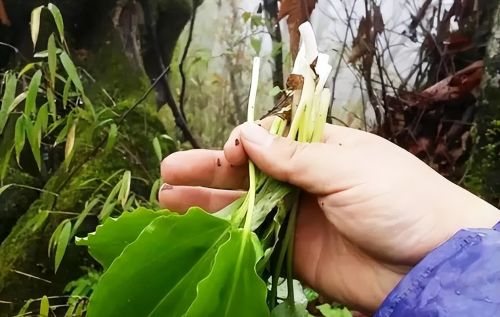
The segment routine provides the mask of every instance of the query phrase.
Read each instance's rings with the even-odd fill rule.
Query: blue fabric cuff
[[[373,317],[442,317],[447,316],[460,317],[483,316],[500,316],[500,222],[493,229],[473,229],[461,230],[449,240],[428,255],[406,275],[384,301]]]

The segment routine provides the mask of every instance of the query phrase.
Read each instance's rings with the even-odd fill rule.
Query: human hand
[[[182,213],[195,204],[210,212],[217,211],[242,195],[247,182],[247,163],[248,157],[266,174],[299,187],[305,191],[298,214],[295,242],[294,268],[298,278],[327,297],[367,312],[374,311],[405,274],[427,254],[463,227],[493,227],[500,219],[500,211],[482,200],[445,179],[411,154],[388,141],[375,135],[357,130],[331,125],[326,126],[322,143],[301,143],[270,135],[266,130],[254,124],[247,123],[234,130],[222,151],[196,150],[173,153],[162,162],[162,177],[165,183],[159,195],[160,203],[165,207]]]

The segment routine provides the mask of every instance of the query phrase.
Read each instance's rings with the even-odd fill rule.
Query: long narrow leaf
[[[122,179],[121,186],[118,196],[118,200],[119,200],[123,208],[125,208],[125,205],[127,201],[130,192],[131,176],[131,172],[129,171],[125,171],[125,172]]]
[[[29,85],[25,105],[24,113],[29,117],[36,112],[36,100],[38,93],[39,88],[41,81],[42,74],[41,70],[37,70],[33,76]]]
[[[63,66],[69,77],[73,83],[80,93],[83,93],[83,86],[80,79],[75,66],[70,58],[65,51],[60,54],[60,59]]]
[[[6,124],[8,119],[9,114],[9,110],[15,98],[15,94],[17,85],[17,80],[15,76],[11,73],[7,73],[4,77],[5,84],[4,95],[3,93],[2,104],[0,110],[0,135],[1,135]]]
[[[55,86],[55,81],[57,69],[57,59],[56,46],[54,36],[55,35],[51,34],[48,40],[48,44],[47,48],[48,54],[48,63],[50,79],[50,83],[53,90]]]
[[[65,41],[64,32],[64,24],[62,16],[60,11],[57,6],[51,3],[49,3],[47,7],[51,13],[53,17],[60,36],[61,41],[63,42]]]
[[[26,134],[30,145],[31,150],[37,164],[39,170],[41,170],[42,163],[41,159],[40,146],[40,139],[38,135],[42,132],[41,131],[37,131],[30,120],[26,120],[25,119],[24,124],[26,130]]]
[[[57,241],[56,251],[55,256],[55,271],[57,272],[64,255],[69,242],[72,229],[72,224],[68,220],[62,229]]]
[[[25,143],[25,127],[24,123],[25,117],[21,116],[17,119],[15,127],[15,144],[16,160],[19,165],[20,159],[20,155],[24,147]]]
[[[39,33],[40,25],[40,18],[41,12],[44,6],[40,6],[36,8],[31,12],[31,23],[30,21],[31,29],[31,35],[34,49],[35,49]]]

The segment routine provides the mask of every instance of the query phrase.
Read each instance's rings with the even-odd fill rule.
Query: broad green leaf
[[[37,40],[38,38],[40,26],[40,18],[41,12],[44,6],[43,5],[34,9],[31,13],[31,20],[30,24],[31,28],[31,33],[32,41],[34,49],[35,49]]]
[[[264,317],[270,315],[266,302],[267,290],[265,282],[256,273],[255,267],[260,255],[256,253],[256,249],[260,248],[260,244],[256,235],[252,232],[239,229],[231,232],[230,238],[220,247],[216,255],[212,269],[209,275],[199,283],[197,296],[184,317],[224,316],[253,317],[260,316]]]
[[[25,127],[24,123],[25,117],[21,115],[17,120],[16,122],[15,129],[15,144],[16,160],[19,165],[20,158],[20,155],[24,147],[26,138],[25,135]]]
[[[159,141],[157,137],[155,137],[152,142],[153,143],[153,147],[158,160],[160,163],[162,160],[162,152],[161,147]]]
[[[12,73],[8,73],[4,76],[5,86],[3,93],[2,104],[0,110],[0,135],[1,135],[5,126],[7,122],[11,107],[11,106],[15,99],[15,95],[17,84],[17,79]]]
[[[71,236],[75,235],[78,229],[88,215],[93,209],[97,204],[100,200],[98,198],[94,198],[94,199],[87,203],[86,204],[84,209],[79,215],[73,227],[71,232]]]
[[[13,184],[9,184],[5,185],[1,187],[0,188],[0,195],[9,188],[13,186]]]
[[[112,150],[116,142],[117,137],[118,133],[118,128],[116,124],[114,122],[110,127],[108,132],[108,136],[107,141],[105,148],[105,151],[108,152]]]
[[[120,255],[126,246],[135,241],[144,228],[150,224],[157,217],[170,215],[169,213],[162,211],[155,212],[144,208],[140,208],[132,212],[125,212],[117,218],[109,218],[101,225],[99,225],[94,233],[90,233],[86,238],[76,240],[76,244],[88,246],[90,254],[106,269],[110,266],[114,259]]]
[[[72,229],[71,221],[70,223],[68,220],[62,229],[57,241],[56,251],[55,256],[55,269],[56,273],[65,253],[67,246],[69,242]]]
[[[60,36],[61,41],[63,42],[65,41],[64,34],[64,25],[62,16],[60,11],[57,6],[51,3],[49,3],[47,7],[51,13],[53,17]]]
[[[37,70],[33,76],[29,85],[28,91],[26,99],[24,113],[29,117],[36,112],[36,100],[38,93],[39,88],[41,81],[42,74],[41,70]]]
[[[77,120],[75,120],[69,130],[67,135],[65,149],[65,163],[66,169],[68,169],[73,155],[74,145],[75,144],[76,132]]]
[[[75,66],[70,58],[65,51],[60,54],[60,59],[63,66],[69,77],[73,83],[80,93],[83,93],[83,86],[80,79]]]
[[[324,317],[352,317],[351,313],[347,308],[343,307],[332,307],[332,306],[328,304],[324,304],[316,307],[318,308],[318,309]]]
[[[302,304],[296,304],[298,303],[291,304],[287,301],[284,301],[273,309],[271,313],[271,317],[306,317],[308,316],[308,312],[306,308],[306,305]]]
[[[88,308],[88,317],[143,316],[155,317],[174,316],[182,316],[194,300],[198,283],[210,273],[212,261],[219,246],[227,239],[231,223],[212,216],[197,208],[193,208],[185,215],[174,215],[158,217],[145,228],[134,242],[125,248],[122,254],[117,258],[103,275],[92,296]],[[204,316],[218,316],[205,313]],[[219,302],[212,298],[212,302]]]
[[[56,46],[54,36],[55,35],[51,34],[48,40],[48,44],[47,48],[48,54],[48,65],[50,77],[50,83],[52,88],[56,87],[55,86],[55,82],[57,67],[57,59]]]
[[[39,135],[41,131],[35,129],[35,128],[30,120],[24,120],[24,125],[26,130],[26,134],[31,148],[32,153],[39,169],[40,171],[41,169],[42,160],[41,162],[40,144],[40,139]]]
[[[125,171],[125,172],[122,179],[121,186],[118,196],[118,200],[119,200],[123,208],[125,208],[130,191],[131,177],[131,172],[129,171]]]

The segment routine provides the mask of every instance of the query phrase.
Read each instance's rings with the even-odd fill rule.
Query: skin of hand
[[[408,152],[388,141],[373,134],[349,128],[327,125],[322,143],[301,143],[269,134],[264,128],[252,123],[246,123],[234,130],[222,151],[196,150],[173,153],[162,162],[161,173],[165,184],[159,194],[159,202],[165,207],[182,213],[195,204],[211,213],[219,210],[242,195],[247,184],[247,162],[249,158],[265,173],[277,179],[300,187],[304,192],[299,210],[295,238],[294,270],[299,279],[328,298],[365,312],[373,312],[407,272],[426,255],[462,228],[490,228],[500,221],[500,211],[472,194],[447,180]]]

